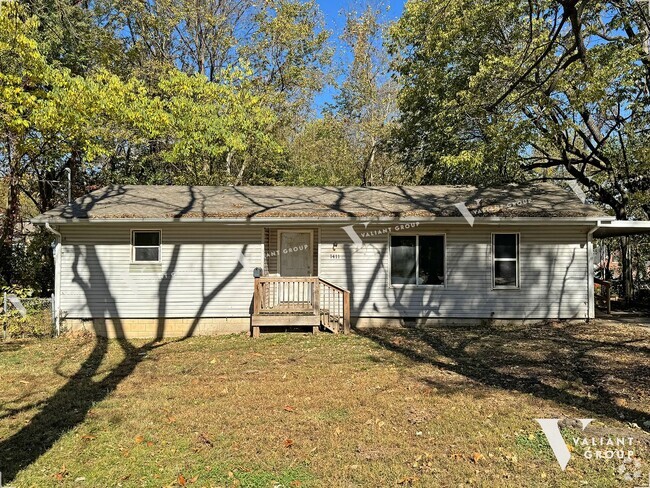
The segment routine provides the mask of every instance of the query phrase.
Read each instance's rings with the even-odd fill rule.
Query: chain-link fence
[[[2,327],[2,339],[21,337],[40,337],[53,335],[55,331],[54,327],[53,296],[49,298],[20,298],[15,295],[4,293],[3,298],[0,320]]]

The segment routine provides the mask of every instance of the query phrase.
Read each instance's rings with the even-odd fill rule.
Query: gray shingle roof
[[[34,223],[63,222],[73,220],[154,219],[257,219],[261,218],[296,219],[333,218],[462,217],[457,204],[462,203],[477,217],[599,218],[607,215],[595,207],[583,204],[572,191],[547,183],[536,183],[521,186],[511,185],[502,188],[480,189],[471,186],[349,187],[298,187],[276,186],[261,187],[185,186],[155,186],[113,185],[94,191],[76,200],[70,205],[59,206],[33,219]]]

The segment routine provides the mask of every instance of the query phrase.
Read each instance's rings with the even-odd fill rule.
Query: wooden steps
[[[340,332],[348,333],[350,329],[350,292],[319,277],[264,277],[255,278],[253,309],[251,320],[252,337],[259,337],[261,327],[311,327],[314,333],[318,332],[320,326],[336,334]]]
[[[254,314],[251,319],[252,335],[256,339],[260,334],[260,327],[312,327],[312,332],[317,334],[320,324],[320,317],[312,312],[310,313],[294,313],[274,314],[268,313]]]

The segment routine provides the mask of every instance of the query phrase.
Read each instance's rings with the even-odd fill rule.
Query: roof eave
[[[182,222],[205,223],[227,223],[238,224],[247,223],[256,224],[315,223],[368,222],[432,222],[454,224],[465,224],[469,222],[463,217],[409,216],[361,216],[357,217],[348,216],[344,217],[220,217],[142,218],[111,218],[101,219],[63,218],[59,217],[30,219],[32,223],[38,225],[48,223],[57,225],[81,223],[99,224],[132,223],[178,223]],[[608,216],[581,216],[577,217],[475,217],[472,224],[502,224],[507,223],[530,224],[595,224],[614,221],[616,217]]]

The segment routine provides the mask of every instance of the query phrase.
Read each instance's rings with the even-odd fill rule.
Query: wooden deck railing
[[[344,333],[350,332],[350,291],[323,279],[319,277],[320,287],[320,310],[321,322],[327,327],[325,324],[331,324],[330,329],[337,333],[339,328],[342,327]]]
[[[253,303],[253,313],[257,316],[283,316],[310,313],[320,317],[321,325],[337,334],[342,327],[344,333],[348,333],[350,329],[350,291],[317,277],[279,277],[263,276],[255,279]],[[282,319],[278,319],[278,326],[282,323]]]
[[[596,302],[606,309],[608,314],[611,314],[611,283],[607,281],[598,278],[594,278],[594,282],[595,292],[594,294]]]

